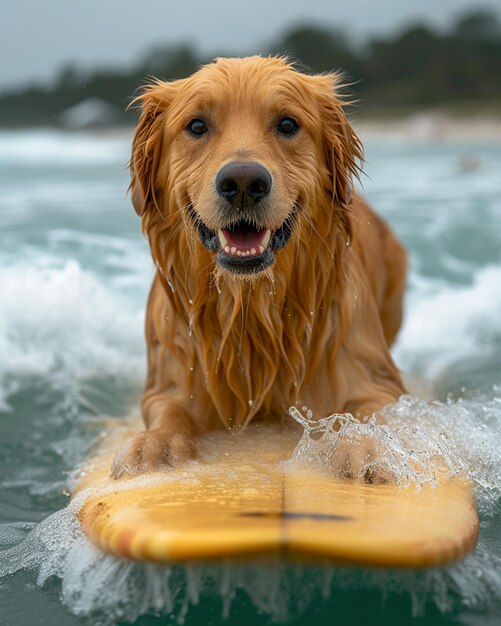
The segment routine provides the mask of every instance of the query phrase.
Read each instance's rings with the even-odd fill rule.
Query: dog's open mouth
[[[289,219],[279,228],[275,230],[243,220],[215,231],[207,227],[200,219],[195,216],[193,211],[193,215],[201,241],[207,249],[216,251],[216,260],[221,267],[234,273],[243,274],[257,274],[272,265],[275,259],[275,251],[285,246],[291,237],[293,224],[293,219]]]
[[[242,221],[230,227],[221,229],[217,232],[221,248],[226,255],[240,257],[254,257],[263,254],[269,245],[271,238],[271,229],[255,227]]]

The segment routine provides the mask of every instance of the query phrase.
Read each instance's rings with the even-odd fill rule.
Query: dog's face
[[[335,76],[306,76],[296,71],[282,59],[253,57],[246,59],[221,59],[202,68],[190,78],[170,83],[156,83],[142,97],[143,111],[134,142],[132,161],[133,202],[140,215],[155,206],[165,220],[176,216],[184,227],[192,230],[203,246],[210,251],[219,270],[241,277],[259,274],[274,264],[277,251],[288,246],[292,235],[306,224],[314,224],[316,220],[312,207],[333,211],[333,205],[343,208],[349,200],[350,177],[356,168],[355,159],[360,156],[360,146],[343,113],[341,104],[333,95]]]
[[[241,62],[221,67],[217,65],[206,67],[204,81],[195,80],[190,86],[189,103],[180,114],[176,133],[171,142],[170,164],[184,162],[187,166],[179,186],[177,203],[188,208],[203,245],[213,251],[220,267],[236,274],[257,273],[272,265],[277,250],[287,245],[291,236],[298,205],[304,203],[304,196],[312,179],[317,158],[314,141],[304,126],[304,114],[290,96],[292,72],[254,72],[249,76],[248,70]],[[307,172],[293,165],[300,161],[306,165]]]

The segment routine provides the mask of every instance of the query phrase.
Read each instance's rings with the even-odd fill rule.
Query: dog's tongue
[[[227,240],[229,245],[243,251],[254,248],[257,250],[262,242],[266,232],[265,228],[256,229],[250,226],[244,227],[237,227],[233,230],[223,229],[223,233]]]

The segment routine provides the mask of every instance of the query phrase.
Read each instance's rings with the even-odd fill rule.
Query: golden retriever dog
[[[141,408],[146,430],[130,441],[115,458],[111,473],[116,477],[174,465],[196,456],[197,436],[214,428],[240,429],[254,419],[281,420],[291,405],[308,406],[317,417],[345,411],[362,418],[397,400],[405,390],[388,348],[400,327],[406,264],[406,253],[387,226],[351,188],[362,158],[362,145],[346,117],[337,75],[304,75],[282,58],[256,58],[219,58],[187,78],[170,82],[155,81],[137,98],[142,108],[132,147],[131,168],[132,202],[141,220],[157,269],[145,314],[149,369]]]

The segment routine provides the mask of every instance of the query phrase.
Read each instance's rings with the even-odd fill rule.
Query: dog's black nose
[[[219,172],[216,178],[217,193],[231,203],[239,208],[256,204],[270,192],[272,184],[272,179],[270,174],[267,169],[258,163],[252,162],[242,162],[234,161],[224,166]]]

